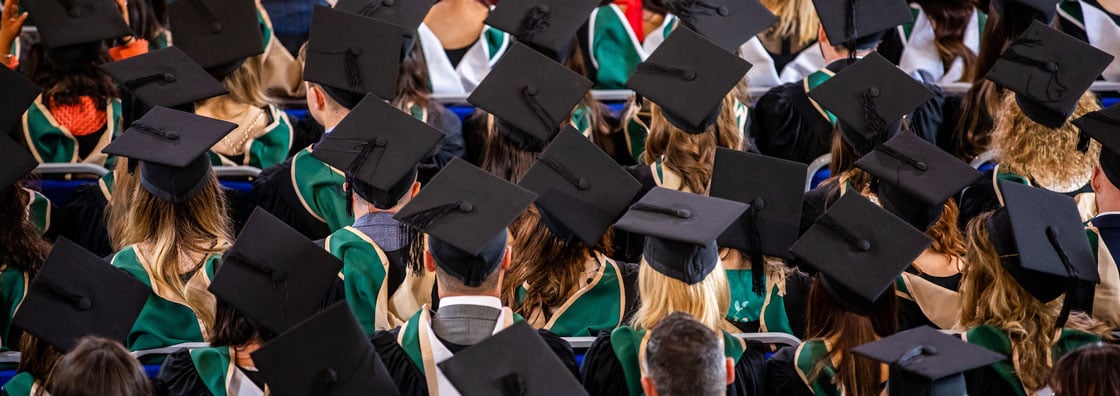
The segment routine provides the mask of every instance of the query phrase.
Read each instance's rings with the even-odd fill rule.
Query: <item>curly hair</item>
[[[1003,96],[1002,108],[993,131],[993,147],[999,151],[999,164],[1014,173],[1031,179],[1041,187],[1058,192],[1076,191],[1089,182],[1094,167],[1099,163],[1100,143],[1092,140],[1087,153],[1077,150],[1079,139],[1079,129],[1068,121],[1056,129],[1048,128],[1033,121],[1020,110],[1013,93],[1009,92]],[[1093,92],[1087,92],[1081,97],[1070,120],[1101,109]]]
[[[0,220],[0,224],[6,224],[6,231],[0,234],[0,265],[13,267],[32,275],[41,267],[51,247],[49,243],[42,238],[38,230],[28,217],[27,206],[31,197],[22,187],[23,183],[21,182],[0,190]]]
[[[650,103],[652,118],[643,156],[643,161],[649,165],[661,158],[662,165],[681,177],[682,181],[682,189],[699,194],[706,194],[711,177],[716,148],[720,147],[741,150],[743,140],[735,120],[735,101],[737,96],[734,92],[724,97],[723,108],[716,123],[702,134],[690,134],[682,131],[669,123],[660,110],[660,106]]]

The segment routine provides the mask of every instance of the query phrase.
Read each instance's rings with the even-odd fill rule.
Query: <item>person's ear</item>
[[[415,198],[419,193],[421,188],[421,184],[418,180],[412,184],[410,195],[410,198]]]
[[[726,358],[725,362],[726,374],[727,372],[726,384],[729,386],[735,382],[735,372],[734,370],[735,362],[733,358]]]
[[[501,265],[501,270],[507,271],[511,268],[512,256],[512,247],[507,246],[505,250],[504,256]]]
[[[1099,192],[1102,191],[1103,184],[1102,183],[1103,172],[1101,166],[1094,166],[1090,182],[1093,191]]]
[[[657,396],[657,392],[653,382],[652,378],[644,375],[641,379],[642,388],[643,388],[645,395],[650,396]]]
[[[308,93],[308,104],[309,106],[313,105],[316,111],[324,111],[326,106],[325,96],[325,92],[323,92],[321,87],[317,85],[313,86],[309,84],[307,91]]]
[[[434,258],[429,250],[425,249],[425,253],[424,262],[425,267],[428,272],[435,272],[436,268],[436,264]]]

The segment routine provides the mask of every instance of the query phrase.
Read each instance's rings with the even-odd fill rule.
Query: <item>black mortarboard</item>
[[[335,4],[334,8],[390,23],[402,27],[407,37],[412,37],[427,15],[430,9],[437,0],[340,0]]]
[[[135,122],[120,136],[102,150],[106,154],[116,155],[139,161],[141,183],[148,191],[160,198],[175,203],[185,202],[203,189],[210,175],[210,159],[206,152],[235,128],[237,124],[161,107],[155,107],[144,116]]]
[[[878,179],[878,195],[882,206],[920,230],[925,230],[939,218],[946,201],[982,176],[980,172],[934,145],[910,133],[901,133],[858,160],[854,166],[869,173]]]
[[[348,175],[381,190],[390,190],[407,176],[414,173],[417,164],[433,152],[444,136],[442,132],[391,105],[371,94],[366,96],[316,147],[312,156],[336,168],[345,170]]]
[[[315,6],[312,18],[312,24],[307,45],[307,56],[303,79],[322,85],[330,96],[347,108],[353,108],[368,93],[372,93],[385,100],[392,100],[395,96],[401,58],[400,53],[403,37],[399,26],[324,6]]]
[[[59,238],[40,270],[28,287],[27,293],[12,321],[14,325],[65,352],[71,350],[80,338],[89,335],[99,336],[125,344],[135,321],[151,294],[151,289],[125,272],[120,270],[65,238]]]
[[[108,74],[126,91],[147,106],[161,106],[171,108],[177,108],[189,105],[202,100],[229,93],[225,87],[182,51],[179,46],[173,46],[130,58],[102,65],[101,68]],[[191,3],[185,0],[179,3]]]
[[[171,33],[175,45],[198,63],[219,78],[226,76],[236,70],[247,58],[263,53],[265,49],[263,35],[257,16],[256,2],[252,0],[181,0],[170,3],[168,10]]]
[[[1035,20],[1030,27],[1006,49],[987,74],[986,78],[1014,92],[1017,104],[1024,114],[1036,122],[1050,128],[1057,128],[1064,124],[1076,107],[1082,95],[1113,60],[1113,56],[1082,41],[1053,29]]]
[[[0,135],[5,135],[13,129],[20,121],[25,113],[41,92],[40,88],[18,72],[5,67],[0,67],[0,86],[4,86],[4,94],[0,96]]]
[[[4,159],[4,165],[0,171],[0,191],[3,191],[16,183],[23,178],[37,167],[38,163],[35,159],[29,152],[16,142],[9,138],[4,134],[0,134],[0,158]]]
[[[533,396],[560,395],[584,395],[588,393],[573,376],[563,374],[567,369],[536,330],[524,321],[520,321],[492,336],[457,353],[449,359],[438,364],[443,373],[460,393],[467,396],[478,395],[510,395]]]
[[[825,286],[836,302],[852,312],[865,315],[871,312],[896,279],[931,243],[931,239],[902,220],[874,204],[859,194],[852,192],[844,195],[816,221],[814,225],[795,243],[790,252],[820,272]]]
[[[708,38],[729,52],[734,53],[747,41],[774,23],[778,18],[757,0],[712,0],[706,1],[684,0],[668,0],[667,4],[671,13],[679,18],[685,26]]]
[[[132,35],[132,31],[126,23],[115,0],[84,0],[78,1],[36,0],[20,2],[27,10],[39,32],[44,45],[52,49],[88,43],[99,43],[104,40]]]
[[[511,34],[521,42],[527,44],[558,61],[563,61],[571,51],[571,46],[578,30],[588,19],[593,10],[600,5],[601,0],[516,0],[502,2],[494,9],[486,20],[487,24]]]
[[[638,65],[634,73],[626,83],[626,87],[658,104],[667,120],[684,132],[697,134],[705,132],[716,120],[722,108],[721,104],[723,99],[751,68],[751,64],[690,29],[679,27],[658,48],[646,61]]]
[[[886,32],[896,27],[913,21],[913,16],[907,2],[902,0],[813,0],[814,5],[830,44],[835,45],[854,45],[856,49],[867,49],[876,47]]]
[[[1058,4],[1062,0],[990,0],[997,13],[1006,18],[1012,16],[1009,14],[1016,14],[1015,10],[1025,7],[1035,13],[1035,19],[1044,23],[1050,23],[1054,18],[1058,10]]]
[[[889,139],[900,130],[900,119],[934,96],[930,90],[877,53],[872,53],[851,65],[809,92],[810,97],[840,120],[842,137],[862,156]]]
[[[521,186],[537,194],[536,205],[545,223],[554,234],[569,243],[577,239],[593,249],[607,230],[627,209],[641,189],[641,184],[593,143],[569,125],[552,142],[520,181]]]
[[[1065,292],[1078,280],[1095,283],[1100,281],[1094,254],[1085,235],[1076,203],[1071,197],[1018,183],[1000,180],[998,186],[1005,205],[994,213],[987,223],[990,239],[1002,262],[1003,266],[1024,289],[1044,303],[1052,301]]]
[[[336,395],[398,395],[397,388],[373,346],[369,341],[346,303],[340,302],[299,324],[251,354],[253,360],[272,393],[277,396]]]
[[[964,372],[1005,360],[1006,357],[983,347],[965,342],[958,337],[946,334],[927,326],[923,326],[897,333],[888,337],[853,348],[852,352],[890,365],[889,373],[888,396],[958,396],[966,394]]]
[[[652,268],[665,275],[689,284],[700,283],[711,271],[719,260],[716,238],[747,210],[748,205],[738,202],[657,187],[650,191],[636,203],[630,206],[629,211],[614,225],[618,229],[647,236],[643,251],[643,257]]]
[[[429,249],[437,264],[445,271],[463,281],[467,286],[476,287],[499,265],[505,252],[507,233],[506,227],[516,219],[536,198],[535,194],[490,174],[456,157],[432,179],[430,183],[394,217],[400,221],[429,234]]]
[[[1077,119],[1072,121],[1081,131],[1101,143],[1103,147],[1100,154],[1100,167],[1110,182],[1115,186],[1120,186],[1120,106],[1114,105],[1105,109],[1089,113]]]
[[[223,262],[208,289],[215,296],[236,309],[261,327],[261,331],[277,335],[322,310],[343,265],[337,258],[263,209],[256,208],[241,231],[235,243],[223,256]]]
[[[530,150],[537,150],[552,139],[569,120],[572,111],[592,86],[592,81],[522,44],[514,44],[468,98],[468,102],[492,114],[508,126],[497,129],[519,147]]]
[[[792,259],[788,251],[798,237],[807,168],[806,164],[724,148],[717,148],[712,173],[709,196],[750,204],[750,209],[718,237],[719,246],[737,249],[750,253],[753,274],[764,271],[763,255]],[[755,276],[756,291],[761,293],[763,276]]]

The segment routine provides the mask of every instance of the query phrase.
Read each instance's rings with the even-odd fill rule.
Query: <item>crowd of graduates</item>
[[[307,41],[284,47],[261,0],[3,0],[0,34],[0,365],[16,374],[0,388],[2,395],[570,395],[1120,395],[1120,349],[1110,344],[1120,327],[1120,266],[1111,250],[1120,248],[1120,107],[1104,107],[1095,82],[1120,82],[1120,0],[343,0],[313,7]],[[613,90],[630,96],[608,107],[596,94]],[[40,172],[51,164],[84,164],[68,173]],[[778,345],[758,333],[785,333],[794,345]],[[471,105],[452,110],[448,97]],[[78,187],[48,192],[51,183]]]

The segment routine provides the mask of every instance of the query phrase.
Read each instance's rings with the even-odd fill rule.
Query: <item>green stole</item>
[[[817,339],[804,341],[796,350],[794,362],[796,370],[804,383],[809,387],[815,396],[840,396],[841,392],[832,382],[835,370],[828,355],[829,351],[823,340]],[[825,359],[829,359],[816,378],[810,379],[810,375],[816,363]]]
[[[609,330],[620,326],[625,308],[625,287],[622,282],[620,270],[614,261],[600,256],[598,259],[601,265],[593,287],[582,289],[571,297],[554,312],[546,324],[541,327],[561,337],[586,337],[595,336],[600,330]],[[523,301],[526,291],[524,286],[518,289],[518,306]]]
[[[633,328],[629,326],[622,326],[612,331],[610,337],[613,351],[618,359],[623,371],[626,384],[631,396],[643,395],[644,393],[641,383],[643,372],[640,363],[645,353],[647,337],[647,330]],[[727,332],[722,330],[725,356],[733,359],[736,365],[746,349],[746,342]]]
[[[764,295],[758,295],[753,290],[753,275],[751,269],[743,269],[739,270],[725,270],[728,278],[731,300],[731,305],[726,319],[737,322],[746,322],[759,321],[759,332],[781,332],[789,334],[793,333],[786,311],[783,297],[780,292],[779,285],[768,277],[765,281],[766,285]]]
[[[45,234],[49,230],[51,223],[51,219],[52,213],[50,200],[45,196],[39,192],[28,189],[23,189],[30,194],[30,199],[27,208],[30,220],[35,226],[41,234]]]
[[[111,200],[112,192],[115,179],[115,171],[111,170],[101,177],[98,181],[99,187],[104,197],[107,202]]]
[[[492,27],[486,24],[484,27],[482,36],[486,43],[488,52],[487,55],[491,63],[496,62],[497,58],[502,54],[507,47],[507,43],[510,37],[508,33]]]
[[[598,62],[596,77],[596,89],[625,89],[625,83],[638,65],[643,61],[639,47],[641,46],[627,21],[620,18],[614,4],[600,7],[593,12],[592,33],[590,53],[603,55],[599,56],[593,55]]]
[[[130,332],[126,345],[130,350],[135,351],[159,348],[190,342],[205,342],[202,326],[193,310],[185,305],[171,301],[154,293],[147,300]],[[141,262],[133,246],[129,246],[117,253],[112,260],[112,265],[125,271],[151,288],[153,280],[145,267]],[[214,274],[220,256],[214,255],[208,258],[204,266],[188,283],[195,282],[200,274],[207,287]]]
[[[583,134],[586,138],[593,139],[591,117],[590,115],[592,110],[581,104],[575,108],[570,121],[572,126]]]
[[[0,270],[0,304],[6,308],[6,314],[0,317],[0,337],[5,337],[0,340],[4,343],[0,347],[0,351],[9,351],[18,344],[18,340],[12,340],[8,338],[11,327],[11,320],[14,316],[23,299],[26,297],[27,289],[30,279],[26,273],[16,268],[5,265]]]
[[[971,329],[963,334],[964,341],[981,346],[995,352],[1008,356],[1014,356],[1011,343],[1005,332],[993,326],[983,325]],[[1057,340],[1051,347],[1049,352],[1051,360],[1056,362],[1067,353],[1081,346],[1101,341],[1100,336],[1082,331],[1063,328]],[[1025,396],[1026,392],[1015,371],[1013,363],[1009,360],[995,363],[991,366],[999,376],[1015,389],[1017,395]]]
[[[397,338],[397,342],[418,370],[424,375],[427,381],[429,393],[434,393],[436,388],[432,387],[436,382],[434,371],[430,376],[427,369],[435,369],[434,362],[430,360],[433,355],[429,347],[424,347],[427,343],[426,334],[430,329],[430,311],[428,305],[425,305],[417,312],[401,327]],[[514,323],[525,320],[521,316],[511,311],[507,308],[502,308],[506,318],[503,327],[508,327]],[[429,359],[425,360],[426,355]]]
[[[189,353],[195,368],[207,389],[215,396],[227,396],[227,391],[226,382],[228,373],[231,368],[231,358],[230,347],[215,347],[209,348],[192,349]]]
[[[264,108],[264,116],[271,118],[272,122],[264,127],[264,133],[255,138],[250,138],[249,149],[245,152],[244,157],[237,165],[251,166],[260,169],[265,169],[282,162],[286,159],[289,150],[294,139],[294,130],[287,115],[274,105],[269,105]],[[224,165],[220,154],[210,151],[211,165]]]
[[[388,294],[386,280],[389,269],[389,262],[383,250],[365,234],[358,230],[348,226],[341,229],[328,236],[324,243],[327,250],[344,263],[340,275],[344,281],[345,299],[351,310],[366,333],[367,337],[371,337],[377,330],[388,328],[387,308]]]
[[[821,116],[828,120],[832,126],[837,126],[838,118],[833,114],[819,105],[815,100],[808,96],[808,93],[835,75],[835,73],[830,70],[825,68],[811,74],[803,80],[803,86],[806,96],[813,107],[817,109]]]
[[[15,376],[1,388],[8,396],[29,396],[34,394],[41,389],[39,381],[27,372],[20,372]],[[44,390],[42,394],[47,394]]]
[[[51,115],[41,95],[29,108],[23,118],[23,127],[24,137],[36,160],[42,163],[71,163],[86,162],[87,158],[78,158],[78,140],[63,126],[58,123]],[[109,101],[106,111],[106,131],[107,137],[103,135],[98,144],[88,156],[92,158],[102,156],[101,149],[122,132],[118,121],[121,113],[121,101],[115,98]],[[102,161],[90,161],[95,164],[109,166],[113,162],[109,159]]]

